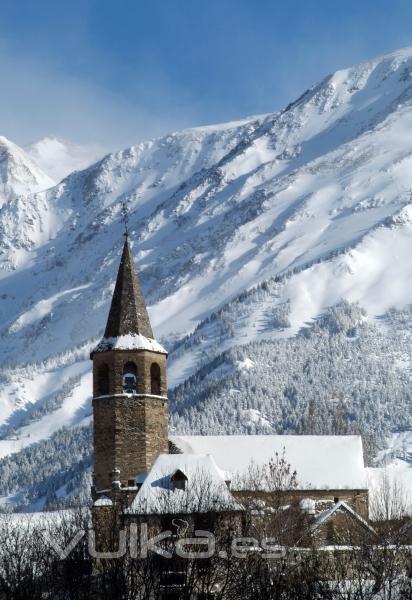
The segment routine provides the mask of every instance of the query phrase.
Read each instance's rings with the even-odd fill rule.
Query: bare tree
[[[381,474],[377,486],[371,486],[370,499],[370,513],[374,521],[386,522],[399,520],[407,516],[412,514],[412,498],[402,482],[397,478],[391,477],[388,469],[384,469]]]

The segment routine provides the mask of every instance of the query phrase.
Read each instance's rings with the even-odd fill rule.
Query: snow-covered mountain
[[[61,181],[65,177],[74,171],[84,169],[102,157],[106,153],[96,145],[83,145],[75,144],[69,141],[54,137],[44,137],[24,147],[24,150],[40,168],[57,182]]]
[[[19,196],[49,188],[55,183],[53,179],[40,169],[38,164],[33,161],[28,153],[5,137],[0,136],[0,208],[10,199],[14,199]]]
[[[326,310],[344,300],[361,305],[370,322],[386,315],[391,308],[405,309],[412,301],[412,261],[412,204],[409,192],[412,182],[412,47],[335,73],[305,93],[283,111],[234,123],[182,131],[107,156],[87,169],[73,173],[56,186],[17,197],[13,193],[0,210],[0,400],[4,439],[0,443],[0,455],[19,452],[37,442],[58,439],[61,427],[86,426],[90,420],[91,379],[88,352],[104,328],[122,241],[121,204],[128,202],[132,244],[156,335],[171,351],[169,371],[171,387],[179,383],[191,393],[197,376],[216,382],[216,366],[220,354],[265,339],[268,353],[276,350],[270,344],[296,336]],[[280,410],[276,423],[253,404],[253,397],[239,401],[239,389],[231,401],[238,429],[280,427],[287,420]],[[408,334],[404,334],[403,355],[395,358],[402,377],[409,377]],[[253,375],[253,357],[239,357],[240,368]],[[203,400],[216,399],[216,388],[203,386]],[[390,327],[388,317],[378,327]],[[228,364],[222,358],[223,378]],[[404,398],[405,412],[409,411],[408,398]],[[180,411],[181,391],[175,404]]]

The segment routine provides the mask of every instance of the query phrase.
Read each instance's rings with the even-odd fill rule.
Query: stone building
[[[99,522],[99,516],[114,511],[127,520],[164,514],[181,515],[224,511],[243,512],[246,498],[262,509],[273,509],[274,502],[301,514],[317,534],[327,525],[330,534],[334,520],[349,519],[362,527],[368,527],[368,494],[361,436],[307,436],[285,435],[217,436],[168,436],[167,351],[155,340],[128,241],[126,237],[104,337],[91,354],[93,365],[94,456],[93,494],[95,522]],[[268,480],[264,470],[274,459],[286,468],[293,486],[279,480],[275,483]]]

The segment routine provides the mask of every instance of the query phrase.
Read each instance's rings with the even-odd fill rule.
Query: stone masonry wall
[[[110,488],[112,479],[111,473],[115,467],[114,461],[115,431],[115,407],[113,403],[105,401],[105,399],[93,399],[93,411],[94,415],[93,428],[94,464],[94,484],[97,490],[101,490]]]
[[[119,479],[124,486],[139,473],[147,472],[159,454],[168,451],[168,407],[167,402],[166,359],[165,355],[147,351],[116,351],[94,354],[94,397],[93,402],[94,424],[94,464],[95,486],[97,491],[110,488],[113,478],[112,472],[115,468],[120,469]],[[137,392],[135,396],[123,394],[123,367],[128,362],[134,362],[137,368],[138,379]],[[161,396],[152,396],[150,368],[154,362],[159,365],[161,374]],[[98,369],[103,363],[109,367],[109,388],[107,394],[100,395],[98,384]]]

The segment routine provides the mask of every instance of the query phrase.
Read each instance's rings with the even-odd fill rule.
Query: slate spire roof
[[[117,338],[121,336],[134,335],[141,335],[147,338],[153,339],[153,333],[135,265],[131,251],[127,235],[125,241],[112,300],[104,336],[106,338]]]

